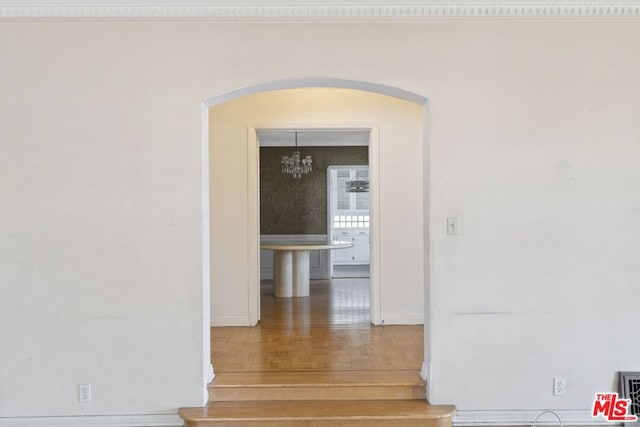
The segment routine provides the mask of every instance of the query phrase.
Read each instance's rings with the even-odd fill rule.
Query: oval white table
[[[298,242],[276,243],[261,243],[260,248],[274,251],[274,293],[276,297],[307,297],[310,293],[310,266],[309,259],[311,250],[325,250],[349,248],[353,246],[353,242],[339,241],[333,241],[329,242]]]

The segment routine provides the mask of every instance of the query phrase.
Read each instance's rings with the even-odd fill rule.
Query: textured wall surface
[[[299,179],[295,179],[281,172],[280,162],[283,155],[291,155],[293,149],[289,147],[261,147],[260,153],[260,234],[327,234],[327,167],[333,165],[357,165],[368,164],[368,147],[362,145],[356,147],[304,147],[300,148],[301,155],[312,155],[313,165],[313,172]]]

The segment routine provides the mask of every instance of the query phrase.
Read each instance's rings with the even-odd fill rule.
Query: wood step
[[[455,407],[451,405],[430,405],[421,400],[369,401],[362,400],[354,401],[260,401],[220,402],[210,403],[206,408],[181,408],[179,414],[185,421],[185,427],[209,427],[218,426],[235,427],[239,426],[250,427],[282,426],[287,427],[315,426],[383,427],[451,427]]]
[[[274,400],[406,400],[414,399],[425,400],[425,385],[417,371],[326,371],[322,372],[265,372],[243,373],[218,373],[209,388],[209,398],[210,402]]]

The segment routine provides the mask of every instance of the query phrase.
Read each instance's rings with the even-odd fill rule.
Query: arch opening
[[[421,374],[430,385],[428,368],[431,354],[429,267],[429,154],[428,127],[428,99],[420,95],[391,86],[352,80],[329,78],[307,78],[274,81],[238,89],[210,98],[202,102],[202,137],[201,141],[202,181],[202,286],[203,320],[203,402],[207,401],[206,385],[216,376],[210,360],[211,349],[210,345],[211,293],[211,242],[210,181],[211,177],[210,152],[210,108],[247,96],[288,89],[325,88],[347,89],[384,95],[412,103],[421,107],[422,115],[422,163],[423,233],[423,259],[422,263],[424,270],[423,282],[424,298],[424,361]],[[249,183],[249,192],[258,192],[258,185]],[[256,145],[255,136],[248,135],[251,144]],[[248,157],[256,154],[251,152]]]

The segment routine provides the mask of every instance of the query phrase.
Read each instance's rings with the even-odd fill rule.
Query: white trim
[[[272,0],[268,1],[242,0],[191,0],[187,3],[180,0],[131,0],[124,2],[109,0],[0,0],[0,18],[101,18],[110,19],[151,18],[212,19],[329,19],[344,18],[364,20],[368,19],[393,18],[399,19],[429,17],[562,16],[640,16],[640,2],[636,0],[562,0],[554,1],[548,0],[532,2],[525,0],[381,0],[351,0],[347,2],[319,0]]]
[[[184,423],[176,413],[160,415],[94,416],[35,417],[5,418],[0,418],[0,427],[146,427],[182,427]],[[533,421],[543,410],[512,410],[472,411],[458,410],[454,416],[453,421],[453,426],[470,426],[474,427],[531,425]],[[602,419],[592,418],[590,410],[554,410],[561,418],[565,426],[604,426],[613,427],[621,425],[614,423],[606,423]],[[538,425],[559,425],[556,419],[543,417],[538,421]]]
[[[176,414],[159,414],[157,415],[135,415],[113,416],[81,416],[41,417],[0,418],[0,427],[91,427],[95,426],[106,427],[183,427],[184,421]]]
[[[333,123],[284,123],[255,125],[251,129],[255,132],[263,130],[289,130],[293,129],[302,130],[370,129],[369,158],[369,177],[371,184],[371,197],[370,208],[371,224],[370,228],[371,250],[370,264],[371,296],[371,318],[374,325],[380,324],[381,313],[380,266],[379,236],[375,231],[379,230],[380,224],[379,185],[378,187],[380,169],[379,160],[379,132],[378,125],[373,123],[353,123],[349,122]],[[377,93],[394,93],[403,95],[402,99],[414,101],[419,99],[426,101],[426,99],[402,90],[390,87],[360,82],[355,85],[361,90]],[[337,83],[337,87],[352,88],[348,85],[353,81],[334,79],[303,79],[285,82],[274,82],[279,86],[283,83],[289,88],[300,87],[291,85],[292,82],[304,82],[305,87],[323,87],[327,84]],[[254,222],[252,218],[256,215],[259,224],[259,192],[257,192],[258,208],[250,205],[247,214],[250,225]],[[259,269],[256,279],[256,288],[259,296]],[[254,173],[259,174],[259,159],[255,169]],[[248,88],[248,93],[254,93],[253,88]],[[258,144],[256,139],[256,148],[259,153]],[[249,159],[252,165],[254,160]]]
[[[330,77],[310,77],[312,78],[288,79],[274,81],[241,88],[230,91],[206,100],[203,103],[208,107],[212,107],[245,96],[271,91],[288,89],[317,87],[349,89],[375,93],[401,99],[423,106],[427,103],[427,98],[405,90],[382,84],[372,83],[353,80]],[[309,126],[308,129],[318,129],[317,127]],[[285,126],[279,129],[287,129]]]
[[[535,418],[545,410],[539,410],[458,410],[453,418],[453,426],[482,426],[491,427],[524,425],[531,426]],[[559,416],[562,421],[564,426],[605,426],[614,427],[620,425],[616,423],[608,423],[601,418],[592,418],[590,410],[552,410]],[[549,413],[548,416],[543,416],[538,420],[537,425],[542,426],[548,425],[559,426],[558,420]]]
[[[427,361],[425,360],[422,365],[420,373],[420,375],[424,383],[425,389],[425,395],[427,402],[430,402],[431,396],[430,379],[429,381],[430,372],[429,365]]]
[[[370,227],[369,231],[370,245],[370,278],[371,292],[370,296],[371,302],[371,320],[374,325],[378,325],[382,324],[382,267],[380,231],[381,227],[380,186],[381,179],[380,154],[380,132],[378,124],[371,127],[369,146],[369,171],[370,193]]]
[[[214,314],[211,319],[211,323],[210,327],[235,326],[255,326],[250,324],[249,316],[217,316]]]
[[[431,367],[432,353],[433,344],[432,337],[432,328],[433,320],[431,298],[431,251],[430,238],[431,232],[430,228],[431,198],[430,184],[431,180],[430,131],[430,107],[428,102],[424,103],[423,110],[423,185],[423,229],[424,275],[423,279],[424,283],[424,302],[425,312],[423,333],[424,335],[424,364],[428,367],[424,378],[427,384],[426,394],[428,401],[431,397],[433,375]]]
[[[420,374],[425,384],[426,399],[429,403],[431,399],[431,380],[432,374],[431,363],[426,358],[423,362]]]
[[[326,208],[327,212],[326,219],[327,223],[326,224],[327,236],[331,236],[332,226],[332,220],[331,216],[333,211],[332,194],[331,188],[332,184],[331,173],[328,167],[326,175],[326,186],[327,190],[326,195]],[[329,251],[327,255],[327,262],[325,268],[328,279],[333,277],[333,252]]]
[[[417,315],[409,316],[402,314],[391,314],[389,315],[385,315],[383,321],[383,325],[424,325],[424,315]]]
[[[215,378],[215,374],[212,363],[210,363],[209,366],[209,368],[206,376],[207,380],[206,379],[207,385],[211,383]],[[205,406],[206,404],[208,402],[205,402]]]
[[[428,370],[428,365],[426,361],[423,361],[423,362],[420,373],[421,378],[426,382],[428,378],[429,375]]]
[[[203,301],[202,300],[203,343],[202,368],[203,406],[208,400],[208,379],[211,375],[215,376],[213,366],[210,362],[211,344],[209,326],[213,321],[211,318],[211,305],[210,266],[211,259],[210,250],[210,193],[209,154],[209,133],[208,120],[209,108],[203,103],[201,106],[202,123],[201,132],[201,184],[202,188],[201,199],[201,229],[202,267],[201,274],[202,286],[201,293]]]
[[[260,317],[260,203],[259,180],[259,146],[256,129],[249,126],[247,130],[247,203],[248,210],[247,215],[247,254],[246,263],[248,281],[247,285],[248,297],[248,305],[249,325],[254,326],[258,324]]]

